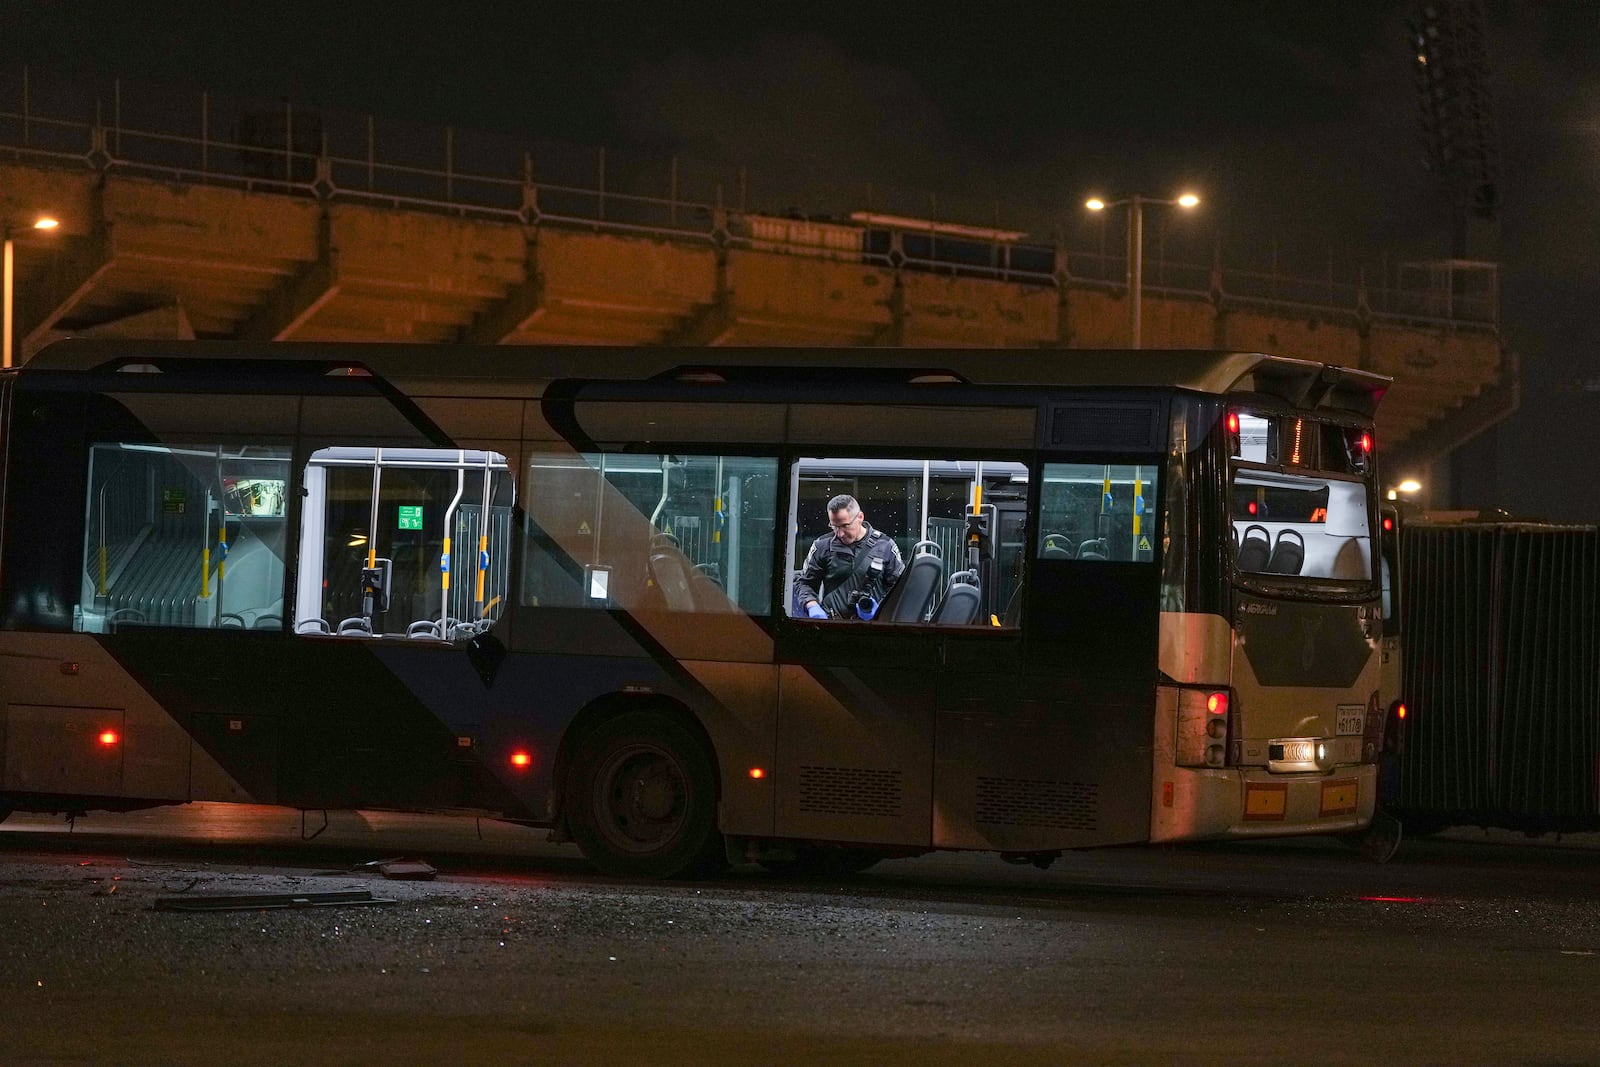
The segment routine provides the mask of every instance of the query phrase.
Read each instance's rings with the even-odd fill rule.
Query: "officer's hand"
[[[807,613],[810,618],[815,619],[826,619],[828,615],[818,602],[812,602],[807,607]]]

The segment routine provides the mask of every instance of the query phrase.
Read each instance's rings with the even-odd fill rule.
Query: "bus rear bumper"
[[[1370,824],[1376,799],[1377,771],[1375,764],[1341,767],[1330,774],[1283,775],[1270,773],[1263,768],[1200,769],[1168,767],[1153,777],[1151,842],[1158,842],[1339,833],[1360,829]]]

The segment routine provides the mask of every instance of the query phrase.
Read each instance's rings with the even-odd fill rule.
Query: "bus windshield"
[[[1241,576],[1267,575],[1280,580],[1341,581],[1370,581],[1374,572],[1366,477],[1370,434],[1301,417],[1234,412],[1239,424],[1230,471],[1230,522],[1237,570]]]

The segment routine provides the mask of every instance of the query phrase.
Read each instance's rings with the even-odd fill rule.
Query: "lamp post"
[[[1110,207],[1128,205],[1129,211],[1127,267],[1127,282],[1130,312],[1130,347],[1136,349],[1142,347],[1142,214],[1145,205],[1166,205],[1192,209],[1200,203],[1199,197],[1192,193],[1185,193],[1173,199],[1153,198],[1135,195],[1109,203],[1095,196],[1087,200],[1085,205],[1089,210],[1098,212]]]
[[[0,368],[10,369],[13,365],[14,323],[14,247],[10,222],[0,221],[0,239],[3,243],[3,265],[0,269]],[[53,230],[60,224],[57,219],[42,215],[27,227],[38,230]]]

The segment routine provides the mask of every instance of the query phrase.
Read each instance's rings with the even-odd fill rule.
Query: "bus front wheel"
[[[567,776],[566,813],[571,834],[587,858],[605,874],[628,877],[665,878],[712,872],[726,863],[721,835],[716,828],[716,778],[712,760],[699,739],[679,721],[657,711],[632,711],[604,721],[580,741]]]

